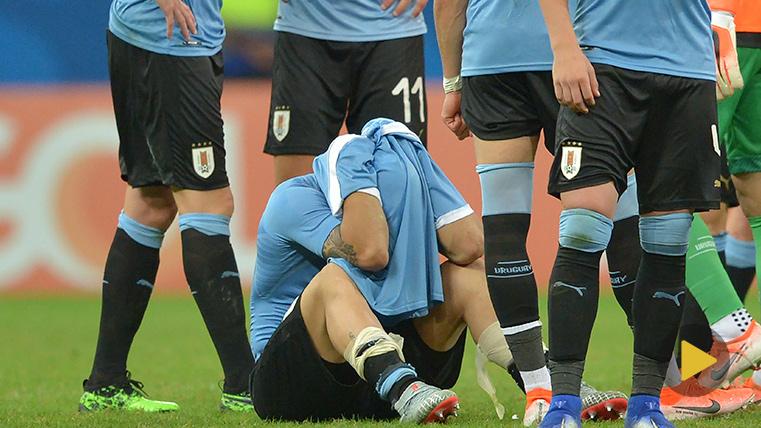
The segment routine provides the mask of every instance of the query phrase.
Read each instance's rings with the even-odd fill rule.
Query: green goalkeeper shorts
[[[725,146],[730,173],[734,175],[749,173],[761,172],[761,48],[738,48],[739,63],[744,81],[744,88],[735,92],[732,96],[719,103],[718,112],[721,138]]]

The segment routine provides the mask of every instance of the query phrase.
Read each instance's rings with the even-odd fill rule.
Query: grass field
[[[35,427],[66,426],[87,427],[130,426],[238,426],[265,425],[254,415],[221,414],[217,409],[220,392],[217,385],[222,376],[212,345],[191,297],[156,296],[152,301],[142,327],[134,343],[129,365],[134,377],[146,383],[146,391],[154,398],[178,401],[182,408],[179,413],[158,415],[107,413],[82,415],[76,412],[82,380],[89,372],[96,338],[100,304],[98,297],[42,297],[2,296],[0,303],[0,427]],[[586,380],[600,388],[628,390],[630,385],[631,335],[612,296],[603,294],[587,363]],[[450,425],[487,427],[492,426],[521,426],[519,419],[511,420],[512,414],[522,415],[523,398],[508,376],[495,370],[493,378],[498,385],[498,395],[507,409],[506,419],[500,422],[496,417],[487,396],[476,386],[471,346],[469,346],[459,382],[455,388],[463,402],[460,417],[450,421]],[[706,420],[679,423],[678,427],[761,427],[761,406],[728,416]],[[388,426],[395,424],[360,422],[334,422],[331,426],[363,425]],[[620,423],[592,424],[603,428],[624,426]],[[754,309],[758,307],[755,295],[749,301]]]

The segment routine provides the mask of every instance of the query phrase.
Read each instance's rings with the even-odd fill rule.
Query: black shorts
[[[627,172],[634,167],[636,172],[640,213],[686,209],[701,211],[719,208],[720,166],[720,152],[716,135],[717,114],[714,82],[659,74],[632,71],[606,65],[594,64],[601,95],[588,114],[578,114],[566,107],[561,107],[558,118],[555,155],[549,178],[549,193],[556,196],[563,192],[602,184],[612,181],[620,195],[627,188]]]
[[[226,172],[223,126],[220,108],[223,79],[223,58],[221,53],[208,57],[182,57],[158,54],[133,46],[108,32],[109,69],[113,102],[120,143],[119,154],[121,177],[133,187],[156,185],[172,186],[180,189],[209,190],[229,186]]]
[[[465,121],[475,136],[484,141],[503,140],[538,135],[544,129],[545,145],[550,153],[554,152],[555,131],[559,105],[554,92],[552,76],[550,71],[544,72],[517,72],[467,77],[463,78],[462,101],[462,114]]]
[[[389,420],[398,418],[398,414],[392,409],[389,403],[380,399],[374,389],[360,379],[348,363],[332,364],[322,360],[313,345],[305,326],[298,301],[293,310],[280,325],[267,344],[256,364],[251,377],[251,391],[256,412],[263,419],[298,421],[311,420],[316,421],[340,418]],[[442,388],[451,388],[458,379],[464,352],[466,334],[464,330],[455,346],[447,352],[438,352],[431,349],[423,342],[409,319],[387,330],[405,337],[403,351],[407,362],[414,366],[419,376],[424,382]]]
[[[720,178],[721,184],[720,197],[721,203],[726,204],[728,208],[739,207],[739,201],[737,196],[735,187],[732,180],[727,161],[726,151],[724,147],[722,147],[721,154],[721,174]]]
[[[268,132],[264,152],[273,155],[301,154],[316,155],[323,153],[338,134],[345,118],[348,132],[358,134],[365,123],[374,118],[385,117],[404,123],[425,142],[427,121],[423,48],[423,36],[419,36],[375,42],[339,42],[316,39],[285,32],[277,32],[276,38]]]

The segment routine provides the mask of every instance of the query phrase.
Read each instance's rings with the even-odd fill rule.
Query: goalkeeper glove
[[[721,100],[732,95],[736,89],[741,89],[743,86],[743,80],[739,65],[736,47],[736,34],[735,30],[734,17],[731,13],[722,11],[712,11],[712,27],[714,35],[714,42],[716,58],[717,76],[717,99]]]

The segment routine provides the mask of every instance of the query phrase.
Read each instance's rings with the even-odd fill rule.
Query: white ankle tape
[[[367,358],[387,353],[393,351],[397,352],[401,360],[405,361],[402,350],[403,342],[403,338],[398,335],[390,335],[380,328],[374,327],[367,327],[360,332],[353,341],[351,341],[344,352],[344,358],[355,370],[360,377],[365,380],[364,371],[364,364]],[[360,351],[362,355],[357,355]]]
[[[479,385],[489,396],[495,408],[496,413],[499,419],[502,420],[505,412],[505,408],[499,401],[496,394],[496,388],[494,387],[486,368],[487,361],[494,363],[506,370],[512,361],[512,357],[501,329],[499,323],[495,322],[484,330],[480,336],[476,348],[476,356],[475,361],[476,367],[477,381]]]

